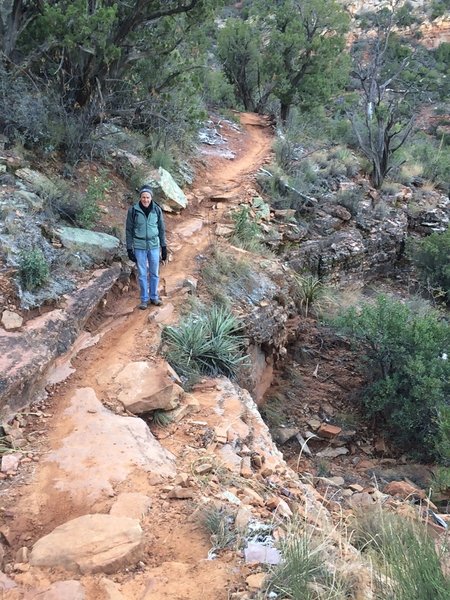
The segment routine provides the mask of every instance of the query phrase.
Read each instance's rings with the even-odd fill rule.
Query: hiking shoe
[[[157,300],[152,300],[150,301],[152,305],[159,306],[161,306],[163,304],[161,299],[155,299]]]
[[[141,302],[138,307],[138,308],[142,310],[146,310],[148,307],[148,303],[146,302]]]

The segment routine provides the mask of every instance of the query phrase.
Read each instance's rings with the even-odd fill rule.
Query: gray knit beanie
[[[152,195],[153,197],[153,192],[152,188],[148,185],[144,185],[140,190],[139,195],[141,195],[144,193],[148,193]]]

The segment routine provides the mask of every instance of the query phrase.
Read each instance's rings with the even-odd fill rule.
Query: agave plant
[[[322,311],[325,305],[331,302],[331,298],[326,287],[318,277],[311,275],[294,275],[294,285],[293,294],[296,302],[306,318],[313,308],[316,313]]]
[[[190,315],[177,327],[167,326],[163,331],[162,338],[166,345],[166,354],[167,358],[174,368],[183,376],[190,377],[195,374],[217,375],[221,374],[231,377],[235,377],[238,367],[247,359],[243,354],[243,338],[241,334],[241,325],[231,312],[226,308],[214,306],[209,311]]]

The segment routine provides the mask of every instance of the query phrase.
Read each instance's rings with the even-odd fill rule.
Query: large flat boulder
[[[80,334],[84,325],[101,300],[117,281],[121,272],[121,266],[117,264],[109,268],[94,272],[89,282],[69,297],[65,309],[56,309],[29,321],[18,331],[5,331],[0,328],[0,417],[5,418],[27,405],[30,399],[38,397],[41,390],[45,384],[45,374],[56,358],[67,352]]]
[[[46,536],[37,541],[32,550],[30,557],[31,566],[48,567],[60,567],[85,574],[102,572],[111,573],[130,564],[135,560],[142,545],[143,533],[138,520],[102,514],[95,514],[79,517],[59,526]]]
[[[39,192],[43,190],[51,190],[55,188],[55,186],[51,179],[42,173],[38,171],[33,170],[26,167],[16,169],[15,176],[20,179],[24,181],[33,192]],[[39,207],[42,208],[42,205]]]
[[[66,492],[76,506],[91,505],[97,501],[108,498],[113,495],[115,486],[130,479],[136,468],[159,477],[173,477],[176,473],[174,456],[163,448],[150,431],[146,423],[139,418],[119,416],[110,411],[101,404],[92,388],[79,388],[72,397],[70,406],[64,413],[58,424],[61,429],[67,433],[60,447],[49,453],[41,463],[52,474],[52,480],[55,491]]]
[[[113,236],[104,233],[70,227],[61,226],[56,229],[55,233],[59,238],[64,248],[73,252],[80,251],[85,253],[96,262],[110,262],[116,254],[120,243],[119,239]]]
[[[188,202],[187,198],[170,173],[161,167],[156,171],[151,171],[145,181],[141,182],[149,184],[153,188],[155,195],[155,200],[165,212],[178,212],[187,207]]]
[[[119,388],[118,397],[126,409],[134,414],[141,414],[158,409],[171,410],[177,407],[183,394],[182,388],[176,384],[170,374],[171,370],[166,362],[158,363],[151,363],[142,361],[128,363],[115,377],[115,381]]]

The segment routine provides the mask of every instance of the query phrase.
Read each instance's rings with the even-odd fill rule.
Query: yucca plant
[[[240,323],[228,309],[214,305],[209,312],[195,313],[190,315],[177,327],[168,326],[163,329],[162,338],[166,345],[166,357],[171,364],[179,374],[189,378],[196,374],[216,375],[221,374],[230,377],[235,377],[238,367],[247,359],[243,354],[243,340]]]
[[[172,417],[165,411],[161,409],[157,409],[153,411],[152,416],[152,420],[155,425],[162,428],[167,427],[172,421]]]
[[[261,241],[260,243],[261,234],[259,226],[253,219],[247,206],[242,206],[239,210],[233,213],[232,218],[234,222],[234,231],[231,239],[232,243],[248,251],[258,251],[261,247]]]
[[[201,519],[204,526],[210,534],[214,550],[223,549],[232,545],[236,540],[236,534],[232,529],[233,516],[223,508],[219,508],[215,506],[211,506],[204,509],[201,515]]]
[[[411,598],[441,600],[450,598],[450,580],[445,577],[441,565],[442,554],[446,551],[443,544],[439,550],[423,524],[409,521],[402,517],[384,512],[380,509],[368,514],[362,514],[357,517],[353,540],[354,544],[371,557],[381,576],[376,583],[377,597],[381,600],[411,600]]]
[[[316,551],[311,551],[308,540],[303,534],[289,539],[282,547],[283,562],[275,572],[270,586],[273,591],[280,593],[285,598],[310,600],[312,596],[310,585],[320,574],[322,570],[322,564],[320,553]]]
[[[326,287],[320,279],[314,275],[302,275],[296,274],[294,277],[293,294],[294,300],[299,308],[306,317],[314,310],[314,312],[321,312],[327,304],[331,303],[331,298]]]
[[[380,596],[383,600],[409,600],[413,598],[429,598],[435,600],[448,600],[450,596],[450,580],[444,576],[434,541],[423,526],[403,520],[392,527],[387,542],[381,549],[387,577],[381,587]]]
[[[274,568],[269,582],[268,591],[276,593],[279,598],[294,600],[342,600],[348,597],[348,587],[345,582],[336,572],[332,572],[327,565],[328,546],[333,543],[312,528],[304,527],[294,522],[281,544],[280,550],[282,557],[282,562]]]

